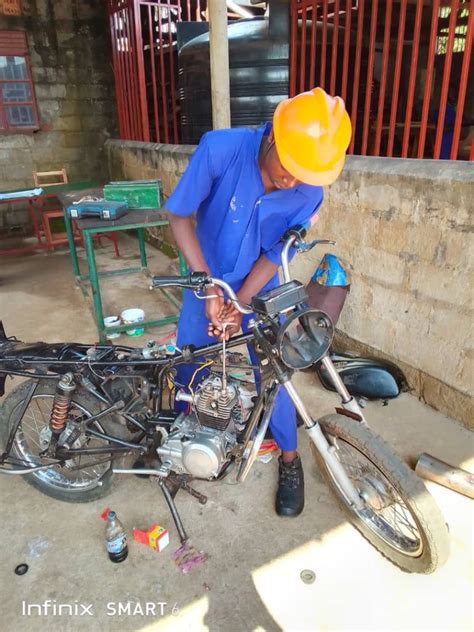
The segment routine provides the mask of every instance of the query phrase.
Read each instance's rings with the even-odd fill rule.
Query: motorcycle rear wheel
[[[98,465],[93,464],[100,459],[96,456],[80,456],[68,461],[62,468],[52,468],[22,475],[27,482],[45,494],[59,500],[74,503],[90,502],[106,495],[111,487],[113,475],[111,459]],[[49,418],[56,388],[56,380],[46,380],[39,383],[19,425],[11,452],[12,456],[30,466],[41,465],[42,460],[39,454],[47,445],[49,440]],[[19,385],[8,395],[0,408],[0,438],[5,449],[11,429],[16,421],[19,410],[33,381],[27,380]],[[75,420],[82,416],[89,417],[99,412],[97,400],[84,390],[78,390],[73,395],[67,424],[64,432],[74,428]],[[107,442],[80,434],[72,447],[97,446],[105,447]],[[95,430],[104,431],[100,423],[96,422],[92,424]],[[89,467],[77,469],[90,463]]]
[[[335,414],[323,417],[319,421],[322,431],[331,445],[335,447],[335,455],[344,466],[345,471],[365,501],[364,507],[360,510],[351,505],[325,462],[312,442],[311,447],[315,460],[348,519],[376,549],[391,561],[405,571],[426,574],[432,573],[446,561],[449,553],[449,538],[446,524],[441,512],[423,483],[407,465],[400,460],[387,443],[369,428],[345,416]]]

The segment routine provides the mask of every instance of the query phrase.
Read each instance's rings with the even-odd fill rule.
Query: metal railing
[[[474,13],[471,0],[290,0],[291,11],[290,56],[290,96],[318,85],[345,99],[353,126],[353,135],[349,151],[353,154],[421,158],[474,159],[474,91],[467,88],[474,85],[474,66],[471,61],[474,32]],[[177,98],[178,61],[177,44],[177,24],[181,21],[207,21],[207,0],[108,0],[119,128],[122,139],[175,143],[180,142],[179,105]]]
[[[191,21],[201,21],[205,7],[205,0],[163,0],[159,1],[141,0],[108,0],[108,8],[112,45],[113,61],[119,129],[121,138],[128,139],[169,143],[179,143],[179,126],[176,95],[177,53],[176,23],[184,19]]]
[[[471,0],[291,0],[290,96],[318,85],[344,98],[351,116],[354,131],[349,152],[364,155],[427,158],[474,159],[474,110],[472,48],[474,32],[474,13]]]

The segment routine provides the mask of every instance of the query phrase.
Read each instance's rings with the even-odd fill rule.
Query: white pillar
[[[227,21],[227,8],[225,0],[208,0],[209,22],[210,60],[211,82],[211,94],[213,129],[226,128],[231,127],[230,106],[229,54],[228,44]]]

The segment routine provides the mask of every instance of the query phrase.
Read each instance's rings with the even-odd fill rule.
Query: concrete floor
[[[19,632],[42,630],[154,630],[204,630],[234,632],[296,630],[472,630],[472,563],[473,504],[466,498],[434,484],[427,485],[443,511],[450,528],[451,555],[446,565],[431,577],[405,574],[385,560],[346,522],[312,463],[304,431],[300,431],[300,446],[306,474],[306,508],[301,516],[293,520],[278,519],[273,510],[277,462],[257,463],[244,485],[199,483],[195,486],[210,497],[204,508],[188,495],[178,496],[178,506],[194,544],[210,555],[205,565],[181,576],[170,557],[179,544],[174,526],[155,483],[131,477],[118,477],[109,498],[84,505],[65,504],[44,496],[17,477],[0,477],[1,511],[0,610],[3,630]],[[89,306],[73,283],[68,254],[60,252],[2,259],[0,271],[0,311],[7,333],[24,340],[97,340]],[[460,425],[405,394],[385,407],[378,403],[369,404],[367,414],[372,426],[406,459],[425,451],[469,470],[473,465],[472,435]],[[161,555],[131,541],[129,559],[117,566],[108,561],[104,548],[103,525],[99,515],[106,506],[114,507],[127,530],[157,522],[170,529],[171,544]],[[106,282],[103,287],[107,313],[113,314],[126,307],[143,307],[148,315],[169,312],[169,308],[136,277],[122,277]],[[331,411],[337,399],[323,390],[310,374],[301,374],[298,380],[303,397],[317,416]],[[26,604],[41,604],[49,599],[58,604],[90,604],[94,616],[39,616],[36,609],[25,615]],[[156,251],[150,258],[150,268],[158,273],[172,273],[175,265]],[[120,243],[125,258],[133,260],[136,246],[129,237]],[[112,264],[112,249],[107,245],[98,251],[99,263]],[[314,584],[304,584],[299,577],[303,569],[313,570],[317,575]],[[18,577],[12,571],[21,561],[30,564],[28,574]],[[141,615],[147,603],[155,603],[156,616]],[[124,338],[120,340],[140,345],[146,338]],[[119,601],[130,613],[117,615]]]

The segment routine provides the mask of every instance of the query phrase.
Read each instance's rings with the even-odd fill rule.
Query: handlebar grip
[[[204,272],[193,272],[185,276],[153,276],[151,288],[176,287],[195,289],[200,289],[211,283],[210,277]]]
[[[291,227],[287,230],[283,236],[282,240],[285,241],[291,236],[295,237],[298,241],[304,239],[307,233],[306,228],[302,225],[298,224]]]

